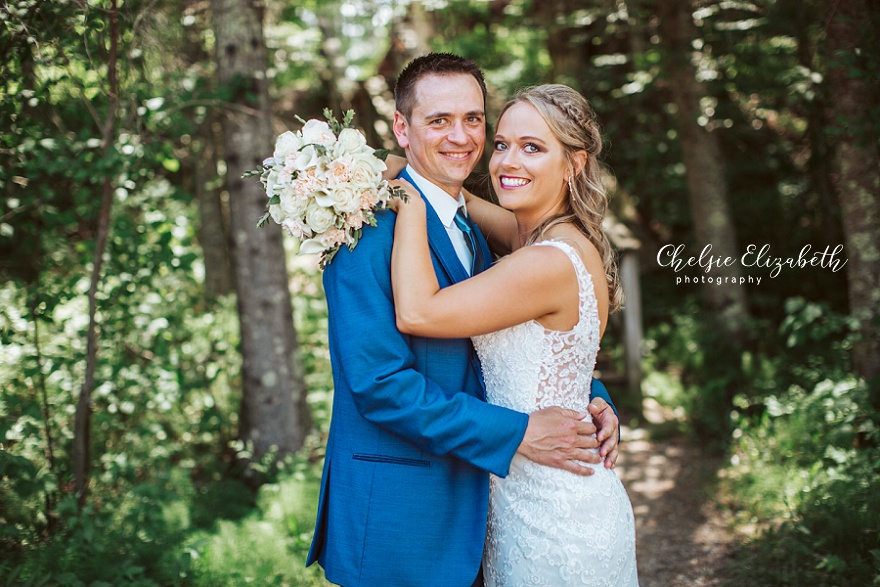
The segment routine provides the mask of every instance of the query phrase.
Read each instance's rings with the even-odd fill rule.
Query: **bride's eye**
[[[494,149],[497,151],[502,151],[507,149],[507,144],[501,141],[495,141],[494,144]]]
[[[527,153],[532,154],[540,152],[540,148],[536,145],[533,143],[527,143],[523,146],[523,150]]]

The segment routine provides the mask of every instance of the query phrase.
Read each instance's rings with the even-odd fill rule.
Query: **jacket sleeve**
[[[390,276],[390,262],[395,216],[392,212],[378,212],[376,227],[365,227],[363,237],[352,252],[343,247],[325,270],[324,283],[329,309],[329,333],[339,385],[351,391],[356,409],[364,418],[388,431],[403,437],[416,447],[436,455],[451,455],[500,476],[506,476],[511,461],[524,435],[529,420],[526,414],[489,404],[467,393],[448,393],[415,369],[415,359],[407,336],[397,331]]]
[[[602,398],[611,406],[618,418],[620,417],[617,409],[611,399],[606,387],[600,380],[593,378],[591,382],[590,396],[591,400],[597,398]]]

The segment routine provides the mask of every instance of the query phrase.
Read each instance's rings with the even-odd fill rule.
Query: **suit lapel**
[[[430,248],[444,269],[449,279],[454,283],[464,280],[468,275],[457,255],[445,227],[437,214],[417,185],[404,170],[399,177],[408,181],[417,189],[426,203],[427,211],[427,231]]]

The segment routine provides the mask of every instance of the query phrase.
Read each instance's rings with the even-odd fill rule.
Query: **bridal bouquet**
[[[374,212],[385,207],[392,197],[407,198],[402,189],[390,187],[380,174],[386,169],[385,160],[388,150],[375,150],[367,145],[364,135],[350,124],[355,112],[348,110],[340,124],[329,109],[324,110],[326,121],[311,119],[307,121],[296,118],[305,125],[296,133],[288,131],[277,137],[274,155],[264,160],[260,168],[246,172],[243,177],[259,175],[268,198],[266,211],[256,225],[261,228],[270,217],[291,235],[301,241],[299,254],[321,253],[320,265],[322,269],[331,261],[342,244],[354,249],[361,236],[364,225],[375,226]]]

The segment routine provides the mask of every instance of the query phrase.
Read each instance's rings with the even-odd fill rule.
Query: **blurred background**
[[[326,336],[326,308],[315,258],[295,256],[297,244],[274,226],[254,228],[266,201],[257,180],[239,178],[272,152],[275,136],[323,112],[352,109],[372,146],[394,148],[392,87],[402,65],[426,51],[451,51],[482,65],[489,85],[489,121],[519,86],[549,82],[568,83],[590,99],[603,128],[611,205],[607,226],[620,253],[629,304],[608,328],[598,369],[619,407],[625,428],[621,467],[636,506],[642,585],[880,585],[880,165],[879,161],[880,5],[876,0],[649,1],[645,0],[306,0],[291,3],[230,0],[4,0],[0,5],[0,130],[0,584],[30,586],[325,585],[319,568],[303,569],[312,531],[332,392]],[[744,265],[748,245],[768,246],[770,260],[834,250],[845,265],[801,268]],[[684,245],[686,259],[710,244],[714,255],[738,260],[708,275],[698,266],[676,272],[657,261],[662,247]],[[486,197],[485,160],[468,185]],[[675,282],[708,276],[725,279],[723,284]],[[700,537],[707,525],[715,531],[709,547]]]

